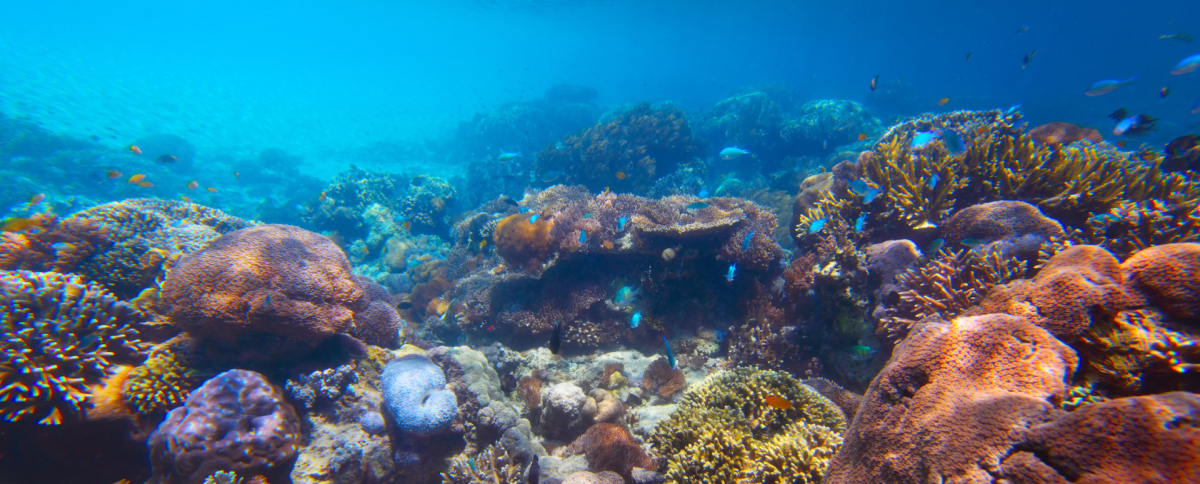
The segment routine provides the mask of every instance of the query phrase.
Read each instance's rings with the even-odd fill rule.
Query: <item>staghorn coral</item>
[[[634,467],[649,469],[654,468],[654,462],[637,443],[628,429],[621,425],[610,423],[595,423],[585,433],[574,440],[566,449],[566,455],[586,454],[592,470],[599,471],[609,471],[619,474],[628,481],[633,479],[632,473]]]
[[[115,370],[114,364],[139,362],[146,348],[140,341],[137,327],[144,317],[127,304],[120,301],[105,289],[78,276],[51,272],[5,271],[0,274],[0,330],[5,336],[0,342],[0,417],[6,422],[35,422],[48,426],[80,419],[88,409],[89,386],[98,385]]]
[[[1137,201],[1119,200],[1106,212],[1096,214],[1088,218],[1081,238],[1089,243],[1105,247],[1119,257],[1125,257],[1141,250],[1157,245],[1200,241],[1200,198],[1193,198],[1174,203],[1157,199]]]
[[[342,252],[326,237],[296,227],[280,225],[263,225],[234,232],[218,238],[204,249],[184,257],[171,272],[163,286],[162,298],[171,309],[170,318],[181,328],[190,334],[207,339],[231,343],[244,336],[262,334],[284,337],[293,342],[308,344],[353,328],[355,313],[366,309],[367,302],[362,290],[351,276],[349,264]]]
[[[926,265],[908,270],[896,277],[897,284],[902,288],[899,292],[899,301],[887,311],[877,332],[893,341],[903,340],[913,326],[925,319],[948,320],[979,304],[993,287],[1013,281],[1024,275],[1024,262],[1003,256],[998,249],[981,252],[969,249],[953,250],[942,249]]]
[[[644,389],[651,391],[663,398],[669,398],[686,386],[686,381],[682,372],[671,367],[671,365],[665,357],[659,357],[650,363],[644,373],[642,379],[642,385]]]
[[[248,475],[276,476],[287,471],[296,454],[301,438],[299,420],[292,408],[283,398],[279,390],[258,373],[242,370],[231,370],[213,377],[189,395],[184,406],[172,410],[149,438],[150,456],[154,471],[150,482],[157,484],[192,482],[216,470],[225,470]]]
[[[659,177],[670,174],[680,165],[691,162],[695,150],[690,128],[683,110],[670,104],[657,106],[641,103],[607,123],[598,124],[575,136],[571,136],[556,144],[548,146],[537,155],[537,171],[566,173],[566,182],[585,184],[592,192],[599,192],[610,186],[614,191],[645,194]]]
[[[655,451],[667,457],[667,477],[676,482],[723,483],[754,479],[758,472],[778,473],[778,479],[766,482],[791,482],[791,478],[807,482],[821,474],[840,444],[839,434],[845,429],[846,421],[842,411],[832,402],[784,373],[740,367],[712,375],[687,390],[677,409],[668,420],[660,424],[649,439]],[[792,402],[792,408],[782,409],[770,405],[767,400],[770,395]],[[814,444],[803,448],[799,448],[801,444]],[[795,461],[783,456],[799,457]]]
[[[1200,370],[1200,338],[1192,332],[1174,328],[1169,324],[1170,318],[1155,309],[1122,310],[1111,318],[1102,318],[1093,323],[1077,344],[1080,351],[1087,357],[1085,361],[1090,377],[1104,384],[1104,390],[1120,395],[1141,393],[1146,382],[1151,382],[1149,388],[1170,388],[1187,384],[1176,377],[1181,374]]]
[[[946,323],[924,323],[897,348],[884,370],[874,379],[846,436],[841,452],[832,461],[825,482],[829,484],[852,482],[916,483],[921,482],[992,482],[991,471],[1022,438],[1019,430],[1048,420],[1066,393],[1067,382],[1078,361],[1075,353],[1045,330],[1019,317],[995,314],[976,317],[962,317]]]
[[[492,444],[473,456],[458,456],[451,461],[449,466],[441,475],[441,483],[446,484],[474,484],[478,483],[499,484],[521,484],[525,482],[521,465],[500,444]]]
[[[1024,437],[1025,441],[1000,463],[994,476],[1007,482],[1034,482],[1057,483],[1078,482],[1194,482],[1200,474],[1200,426],[1195,416],[1200,412],[1200,397],[1193,393],[1174,392],[1151,396],[1119,399],[1086,406],[1046,423],[1032,427]]]

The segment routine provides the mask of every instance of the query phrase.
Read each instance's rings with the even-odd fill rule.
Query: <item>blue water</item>
[[[1200,49],[1200,44],[1158,40],[1159,35],[1181,32],[1200,33],[1200,8],[1188,1],[1110,2],[819,2],[761,1],[753,2],[629,1],[607,2],[242,2],[10,1],[0,8],[0,113],[30,117],[54,132],[81,137],[96,133],[115,150],[152,131],[177,133],[197,146],[200,158],[222,155],[249,156],[271,146],[305,157],[304,171],[327,178],[355,159],[355,150],[379,142],[411,143],[444,142],[457,123],[506,102],[532,99],[552,85],[569,81],[598,89],[600,104],[673,100],[698,113],[741,87],[774,83],[793,87],[805,98],[839,97],[863,102],[880,118],[931,111],[1022,106],[1031,125],[1057,119],[1111,130],[1107,114],[1120,107],[1162,118],[1157,131],[1141,141],[1160,143],[1193,129],[1200,117],[1187,112],[1200,95],[1200,74],[1169,76],[1173,64]],[[441,160],[415,155],[402,159],[357,160],[360,165],[422,165],[434,172],[454,170]],[[1081,94],[1096,80],[1140,76],[1134,84],[1095,99]],[[877,73],[884,87],[900,81],[912,88],[906,100],[882,100],[866,86]],[[1022,57],[1036,49],[1037,55],[1021,70]],[[1157,90],[1169,84],[1172,94],[1163,100]]]

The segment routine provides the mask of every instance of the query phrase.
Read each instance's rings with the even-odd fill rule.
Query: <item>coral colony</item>
[[[699,115],[670,104],[640,104],[601,118],[587,88],[565,86],[548,93],[539,106],[577,106],[572,119],[507,106],[463,124],[448,158],[466,160],[467,175],[449,180],[423,174],[348,169],[328,182],[296,173],[297,162],[276,150],[236,174],[259,194],[174,201],[166,185],[201,187],[177,171],[154,175],[152,187],[121,186],[7,222],[0,243],[0,468],[24,458],[25,469],[0,480],[52,479],[64,458],[91,470],[71,482],[232,483],[685,483],[1152,482],[1193,482],[1200,473],[1200,281],[1200,182],[1195,139],[1130,152],[1106,141],[1099,131],[1060,122],[1029,128],[1018,110],[953,111],[907,118],[887,127],[854,100],[819,100],[795,105],[759,90],[732,96]],[[44,141],[41,156],[50,161],[62,150],[102,150],[16,124]],[[185,139],[143,142],[142,152],[170,143],[178,164],[193,163]],[[518,133],[506,128],[519,122],[544,129]]]

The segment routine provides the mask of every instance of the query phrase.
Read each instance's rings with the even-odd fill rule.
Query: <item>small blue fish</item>
[[[875,199],[882,193],[882,189],[876,188],[868,190],[864,197],[864,203],[869,204]]]
[[[913,149],[918,150],[923,148],[931,142],[937,137],[937,132],[933,131],[919,131],[914,134],[910,147]]]
[[[586,242],[586,232],[582,230],[581,231],[579,238],[579,242],[582,244]]]
[[[519,207],[519,213],[527,213],[530,209],[527,207]]]
[[[587,213],[583,215],[582,218],[586,219],[591,218],[594,216],[594,213]]]
[[[742,242],[742,251],[745,251],[749,249],[753,238],[754,232],[752,231],[747,234],[744,238]]]
[[[502,152],[497,158],[498,161],[503,162],[508,162],[512,160],[521,156],[520,152]]]
[[[1117,89],[1135,80],[1139,76],[1134,76],[1126,80],[1109,79],[1098,81],[1091,86],[1085,93],[1085,95],[1094,97],[1102,95]]]
[[[1200,53],[1188,57],[1179,62],[1171,72],[1172,75],[1179,75],[1191,72],[1200,67]]]
[[[468,463],[473,472],[478,472],[473,457],[468,457]]]
[[[1007,110],[1006,110],[1005,114],[1007,115],[1011,115],[1017,112],[1022,106],[1021,104],[1015,104]]]
[[[541,215],[535,214],[530,217],[529,221],[531,224],[536,222],[540,216]]]
[[[945,243],[945,239],[941,238],[935,240],[928,246],[928,252],[931,257],[936,254],[941,250]]]
[[[870,191],[870,187],[863,179],[857,179],[851,182],[847,185],[854,193],[860,196],[863,196]]]
[[[667,340],[665,336],[662,336],[665,346],[665,352],[672,369],[676,369],[676,360],[668,340]]]
[[[735,146],[725,148],[721,151],[719,156],[723,160],[731,160],[751,153]]]
[[[1095,215],[1090,218],[1095,221],[1100,223],[1109,222],[1115,222],[1120,219],[1112,214],[1106,213],[1099,214]]]
[[[629,324],[631,328],[637,328],[639,325],[642,318],[642,315],[640,311],[633,313]]]
[[[862,232],[865,226],[867,215],[865,212],[864,214],[857,218],[855,224],[854,229],[855,227],[855,232]]]
[[[703,202],[695,202],[684,207],[689,210],[700,210],[708,207],[710,205]]]
[[[633,302],[634,296],[640,293],[640,289],[635,289],[631,286],[624,286],[618,290],[616,295],[614,298],[614,304],[619,307],[624,307],[628,306]]]
[[[734,263],[729,266],[727,273],[725,277],[727,282],[732,283],[734,280],[736,272],[736,263]]]
[[[970,248],[973,250],[978,248],[984,245],[985,241],[977,238],[965,238],[960,241],[961,244]]]
[[[937,173],[933,174],[929,180],[928,184],[931,190],[935,190],[940,179]]]
[[[813,221],[808,228],[807,233],[810,234],[816,233],[822,230],[825,225],[828,219],[824,217]]]
[[[707,198],[710,194],[708,190],[702,188],[697,195],[700,198]]]
[[[265,297],[263,306],[268,308],[271,304],[271,295],[267,294]]]
[[[942,129],[939,132],[944,145],[949,153],[954,156],[957,156],[965,151],[965,145],[961,136],[955,131],[951,129]]]
[[[628,218],[623,216],[618,219],[618,226],[617,224],[618,231],[623,231],[625,227]]]

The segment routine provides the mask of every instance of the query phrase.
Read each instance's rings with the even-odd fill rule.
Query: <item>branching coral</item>
[[[791,482],[794,478],[806,482],[821,474],[840,445],[840,433],[845,429],[846,421],[842,411],[832,402],[784,373],[741,367],[715,374],[688,389],[676,410],[667,421],[659,425],[650,439],[655,450],[668,457],[667,476],[677,482],[695,482],[704,483],[735,482],[755,478],[757,472],[778,473],[777,479],[765,482]],[[785,464],[783,456],[798,457]]]
[[[657,178],[672,173],[677,166],[692,161],[694,150],[691,129],[682,110],[672,105],[664,105],[653,107],[649,104],[641,104],[605,124],[599,124],[578,135],[569,137],[557,144],[548,146],[538,154],[537,169],[541,172],[566,172],[567,182],[582,183],[595,193],[611,186],[614,191],[644,194],[652,187]]]
[[[0,330],[5,336],[0,342],[0,415],[6,422],[34,422],[51,425],[78,418],[86,411],[89,389],[110,375],[115,363],[139,361],[146,347],[139,341],[136,325],[142,320],[142,315],[98,285],[84,281],[81,277],[48,272],[6,271],[0,274]]]
[[[499,444],[492,444],[474,456],[459,456],[452,460],[448,469],[441,474],[442,484],[475,484],[479,483],[494,484],[520,484],[525,482],[521,465]]]
[[[1087,235],[1083,238],[1090,243],[1103,246],[1118,256],[1123,257],[1155,245],[1200,241],[1200,197],[1172,203],[1158,199],[1150,199],[1141,201],[1119,200],[1106,212],[1089,217],[1083,230]]]
[[[1200,370],[1200,338],[1183,331],[1172,329],[1165,322],[1168,318],[1158,311],[1150,309],[1120,311],[1113,319],[1103,319],[1093,325],[1080,341],[1081,348],[1088,356],[1087,365],[1107,387],[1119,394],[1134,394],[1140,391],[1144,381],[1155,377],[1162,378]]]
[[[981,302],[992,287],[1010,282],[1023,277],[1025,265],[1022,261],[1003,256],[1000,250],[980,251],[968,249],[955,250],[942,249],[926,265],[909,270],[897,276],[897,281],[902,288],[899,302],[888,311],[888,315],[876,331],[894,341],[902,340],[917,322],[927,319],[948,320]]]

